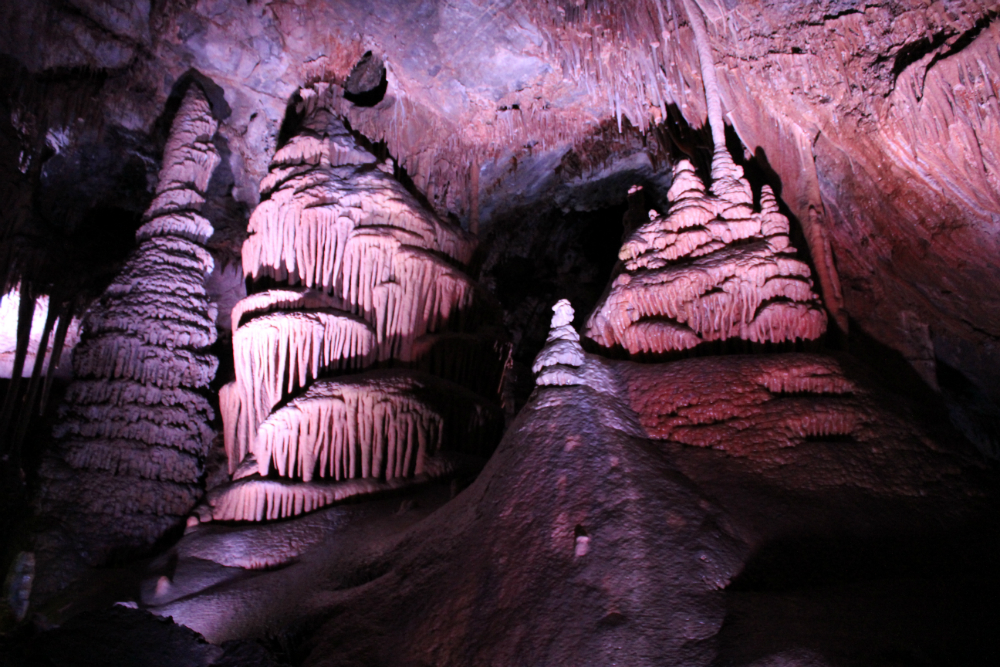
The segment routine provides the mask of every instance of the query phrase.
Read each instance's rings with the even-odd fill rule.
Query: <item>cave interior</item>
[[[544,0],[537,2],[342,0],[5,0],[0,7],[0,470],[0,664],[26,666],[694,665],[708,667],[991,666],[1000,664],[1000,31],[1000,5],[980,0]]]

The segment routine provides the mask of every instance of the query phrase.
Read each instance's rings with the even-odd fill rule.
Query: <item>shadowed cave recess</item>
[[[702,665],[706,667],[1000,665],[1000,505],[1000,175],[1000,7],[988,2],[701,0],[490,2],[10,0],[0,5],[0,256],[4,282],[0,304],[0,664],[19,666]]]

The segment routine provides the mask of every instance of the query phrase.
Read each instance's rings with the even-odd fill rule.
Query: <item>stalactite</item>
[[[208,496],[213,519],[219,521],[256,521],[275,520],[292,517],[319,509],[349,498],[396,490],[412,484],[447,476],[462,469],[462,461],[450,455],[426,459],[423,473],[413,477],[382,480],[373,478],[362,478],[333,482],[305,482],[288,479],[261,478],[257,476],[240,479],[231,484],[216,490]]]
[[[40,515],[59,516],[68,523],[61,529],[43,531],[36,539],[40,552],[46,555],[41,569],[51,590],[65,583],[80,565],[74,553],[83,553],[83,565],[97,565],[116,552],[145,549],[182,520],[199,496],[203,461],[212,438],[212,410],[197,390],[205,388],[214,376],[218,361],[204,350],[216,340],[215,308],[208,300],[204,284],[213,267],[212,257],[202,245],[213,232],[210,223],[196,213],[219,157],[211,142],[217,126],[203,92],[193,84],[184,98],[167,141],[156,196],[137,235],[138,246],[114,280],[85,315],[83,337],[74,354],[75,381],[68,388],[54,433],[59,443],[41,465]]]
[[[262,425],[253,450],[262,478],[273,469],[281,477],[299,477],[307,482],[316,477],[336,480],[358,478],[392,479],[423,474],[427,457],[435,456],[444,449],[481,454],[496,435],[499,413],[495,406],[488,406],[474,395],[446,382],[411,371],[378,372],[348,376],[342,380],[316,382],[304,393],[270,415]],[[434,400],[436,395],[448,398]]]
[[[64,351],[70,332],[71,326],[74,330],[72,337],[73,341],[71,347],[75,347],[78,337],[78,323],[73,316],[73,312],[69,306],[64,306],[59,315],[59,322],[56,328],[55,337],[50,354],[49,361],[39,403],[39,414],[44,415],[55,374],[61,364]]]
[[[0,435],[6,435],[11,417],[15,409],[17,401],[20,397],[19,389],[22,379],[24,365],[29,345],[32,319],[36,303],[35,295],[29,283],[22,285],[19,304],[16,339],[16,348],[10,382],[0,414]]]
[[[256,437],[258,426],[277,404],[322,375],[333,371],[363,368],[374,361],[375,337],[368,324],[342,312],[293,311],[267,314],[254,319],[237,329],[233,338],[234,356],[238,369],[234,399],[239,401],[239,414],[244,415],[243,428],[238,432],[228,429],[239,451],[245,453]]]

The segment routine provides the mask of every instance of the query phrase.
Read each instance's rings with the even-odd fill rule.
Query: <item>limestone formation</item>
[[[408,480],[443,474],[455,466],[435,463],[446,450],[484,456],[497,439],[496,369],[503,357],[474,311],[477,286],[455,265],[469,261],[475,242],[465,231],[444,222],[418,202],[345,127],[342,119],[320,104],[326,85],[302,89],[304,119],[300,132],[275,154],[269,175],[261,183],[262,202],[252,214],[243,253],[244,270],[249,277],[289,283],[289,287],[252,294],[233,307],[235,379],[219,393],[232,484],[209,497],[216,519],[258,520],[284,517],[312,510],[348,496]],[[415,370],[327,379],[338,374],[365,369],[375,365],[407,365]],[[481,375],[493,381],[480,398],[449,379],[483,389]],[[449,397],[443,405],[433,394]],[[417,369],[438,373],[444,381]]]
[[[765,185],[760,196],[760,211],[753,210],[753,195],[742,173],[722,147],[715,152],[712,188],[708,193],[689,162],[682,160],[674,167],[674,182],[667,195],[672,205],[667,215],[651,215],[651,220],[629,236],[619,254],[625,270],[615,277],[608,294],[587,322],[585,335],[606,348],[620,346],[632,353],[658,353],[690,349],[702,343],[737,338],[758,343],[816,339],[826,330],[826,315],[812,287],[808,265],[794,257],[794,249],[790,245],[788,220],[780,212],[770,187]]]
[[[212,142],[217,126],[202,90],[192,84],[178,110],[165,150],[156,195],[137,234],[138,246],[118,276],[85,315],[83,337],[74,354],[75,381],[68,387],[55,431],[59,444],[43,465],[39,512],[60,519],[62,530],[43,532],[38,541],[50,583],[72,573],[58,570],[69,565],[66,551],[75,552],[83,564],[98,565],[114,554],[145,549],[181,522],[199,498],[204,458],[212,438],[213,412],[202,392],[214,377],[218,361],[204,350],[216,340],[215,309],[206,296],[205,281],[213,268],[213,258],[203,246],[213,231],[210,222],[197,213],[219,156]],[[54,562],[57,551],[64,561]]]
[[[551,385],[568,386],[583,384],[582,375],[585,358],[578,333],[572,327],[574,311],[568,300],[562,299],[554,305],[550,331],[545,346],[536,358],[531,370],[536,374],[536,385],[541,386]]]
[[[760,195],[760,209],[755,211],[753,194],[741,168],[734,163],[726,147],[718,81],[702,15],[689,0],[683,2],[696,38],[714,147],[709,191],[685,159],[674,164],[672,185],[667,195],[671,207],[665,216],[650,211],[650,221],[630,233],[618,255],[624,270],[614,278],[609,291],[586,323],[585,336],[606,348],[622,347],[631,354],[668,352],[691,349],[704,342],[738,339],[759,343],[817,339],[826,329],[826,314],[813,289],[808,266],[794,257],[795,250],[789,244],[789,222],[779,211],[772,189],[765,184]]]

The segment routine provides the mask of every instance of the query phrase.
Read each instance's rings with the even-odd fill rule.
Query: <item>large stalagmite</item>
[[[166,144],[156,195],[137,234],[139,245],[117,277],[85,315],[83,336],[74,356],[75,381],[68,388],[55,432],[59,443],[43,464],[39,511],[60,524],[46,526],[38,538],[42,592],[66,582],[81,565],[98,565],[117,553],[145,549],[182,522],[201,494],[204,459],[211,441],[213,412],[202,393],[216,373],[217,359],[204,350],[216,340],[215,309],[206,296],[205,283],[214,263],[204,244],[214,229],[198,212],[219,156],[212,143],[217,127],[208,102],[198,85],[192,85],[182,101]]]
[[[210,494],[211,511],[199,511],[201,518],[249,520],[273,519],[308,511],[346,497],[444,473],[456,467],[440,456],[447,450],[483,455],[498,438],[499,413],[495,404],[500,356],[474,302],[477,286],[456,265],[470,261],[474,238],[428,211],[350,131],[323,103],[329,87],[319,84],[301,90],[303,126],[274,156],[269,174],[261,184],[262,202],[252,214],[243,253],[244,272],[251,278],[290,283],[291,287],[252,294],[233,308],[235,380],[221,389],[220,398],[232,484]],[[408,371],[380,371],[333,381],[328,377],[377,366],[408,366]],[[483,390],[482,377],[494,379],[485,399],[448,380]],[[443,351],[455,352],[454,364],[442,361]],[[443,403],[428,398],[436,392],[449,398]]]

